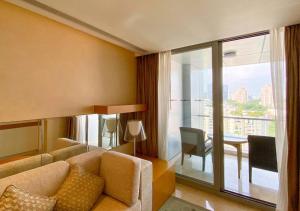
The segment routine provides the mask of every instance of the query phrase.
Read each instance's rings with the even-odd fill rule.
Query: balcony
[[[226,190],[230,191],[258,199],[264,200],[269,202],[276,203],[278,186],[278,173],[276,173],[256,168],[253,168],[252,179],[252,183],[249,183],[248,147],[248,143],[244,143],[242,146],[242,156],[240,178],[238,176],[238,170],[237,153],[236,149],[230,145],[224,144],[224,186]],[[252,135],[275,136],[274,119],[268,118],[244,117],[228,116],[224,116],[223,122],[224,128],[224,139],[230,137],[247,140],[247,135]],[[176,164],[176,173],[194,179],[204,181],[209,183],[213,183],[214,177],[213,170],[212,155],[211,153],[207,155],[205,162],[206,167],[204,172],[202,169],[202,161],[203,163],[202,157],[186,155],[184,157],[184,163],[182,166],[180,158]],[[179,118],[174,117],[174,122],[170,121],[169,134],[169,158],[181,152],[181,141],[178,122]],[[212,117],[211,115],[192,115],[191,118],[192,127],[204,129],[208,134],[212,134],[213,130]]]

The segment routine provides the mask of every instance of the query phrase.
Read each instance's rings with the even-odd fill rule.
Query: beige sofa
[[[16,174],[25,171],[39,167],[53,162],[61,160],[65,160],[71,157],[87,152],[87,146],[85,145],[70,139],[64,138],[60,138],[56,140],[53,150],[47,153],[45,153],[29,157],[24,159],[13,161],[3,164],[0,165],[0,178],[2,178]]]
[[[0,180],[0,194],[2,194],[6,187],[11,184],[24,189],[32,193],[49,196],[55,195],[55,194],[64,181],[68,174],[69,170],[72,165],[80,165],[88,171],[95,174],[103,176],[105,181],[105,188],[104,193],[100,196],[93,209],[94,210],[110,211],[113,210],[130,210],[138,211],[136,210],[148,211],[152,210],[152,163],[148,161],[120,153],[116,152],[108,152],[100,148],[99,150],[91,151],[71,158],[66,161],[59,161],[14,175],[1,179]]]
[[[53,162],[53,158],[51,155],[44,153],[46,154],[37,155],[26,158],[19,160],[13,161],[3,164],[0,165],[0,178],[3,178],[9,176],[25,171],[45,165]]]
[[[54,150],[49,152],[49,154],[53,157],[53,161],[65,160],[76,155],[78,155],[82,153],[87,152],[87,146],[76,141],[66,138],[58,138],[55,143],[54,146]]]

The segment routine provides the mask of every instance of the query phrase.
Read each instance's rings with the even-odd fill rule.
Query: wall
[[[46,131],[44,131],[45,139],[46,137],[47,142],[45,143],[46,145],[45,147],[47,152],[53,151],[54,149],[54,144],[57,139],[66,137],[67,127],[67,119],[64,117],[60,117],[62,118],[53,118],[45,119],[46,123]]]
[[[136,81],[135,59],[134,53],[59,23],[6,2],[0,0],[0,102],[0,122],[35,119],[73,115],[92,112],[94,104],[126,104],[135,103]]]
[[[0,159],[6,157],[19,154],[26,153],[37,153],[39,149],[39,133],[38,128],[37,126],[33,126],[31,127],[16,128],[14,129],[0,130]]]

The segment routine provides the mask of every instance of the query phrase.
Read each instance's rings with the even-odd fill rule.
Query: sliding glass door
[[[223,97],[224,165],[224,189],[245,196],[273,203],[277,202],[278,179],[275,140],[275,111],[273,101],[273,93],[270,66],[270,58],[269,35],[264,35],[225,42],[223,44]]]
[[[239,195],[243,198],[253,199],[275,204],[277,199],[278,180],[275,139],[275,115],[269,57],[269,36],[267,33],[224,41],[218,41],[172,50],[171,77],[171,92],[168,137],[168,159],[176,158],[176,173],[179,178],[196,183],[201,186],[235,195]]]
[[[213,49],[211,45],[206,46],[173,54],[172,56],[171,85],[170,113],[168,135],[168,149],[170,159],[179,154],[179,158],[176,163],[176,171],[177,175],[208,184],[214,184],[214,149],[213,141],[214,137],[213,98],[213,86],[212,55]]]

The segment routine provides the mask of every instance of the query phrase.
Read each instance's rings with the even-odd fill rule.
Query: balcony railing
[[[200,128],[204,130],[209,134],[213,134],[213,119],[212,112],[213,112],[210,101],[204,100],[176,100],[172,99],[171,102],[171,107],[168,136],[170,141],[175,141],[174,143],[180,144],[180,136],[179,127],[184,126],[187,122],[189,127]],[[232,136],[242,138],[247,138],[248,135],[254,135],[275,136],[275,123],[274,119],[270,118],[261,117],[241,116],[225,115],[223,118],[223,126],[224,136]],[[248,151],[248,144],[244,144],[243,148],[243,152],[246,154]],[[225,152],[231,152],[230,147],[225,145]],[[205,103],[200,105],[200,102]],[[186,110],[186,108],[190,108]]]

